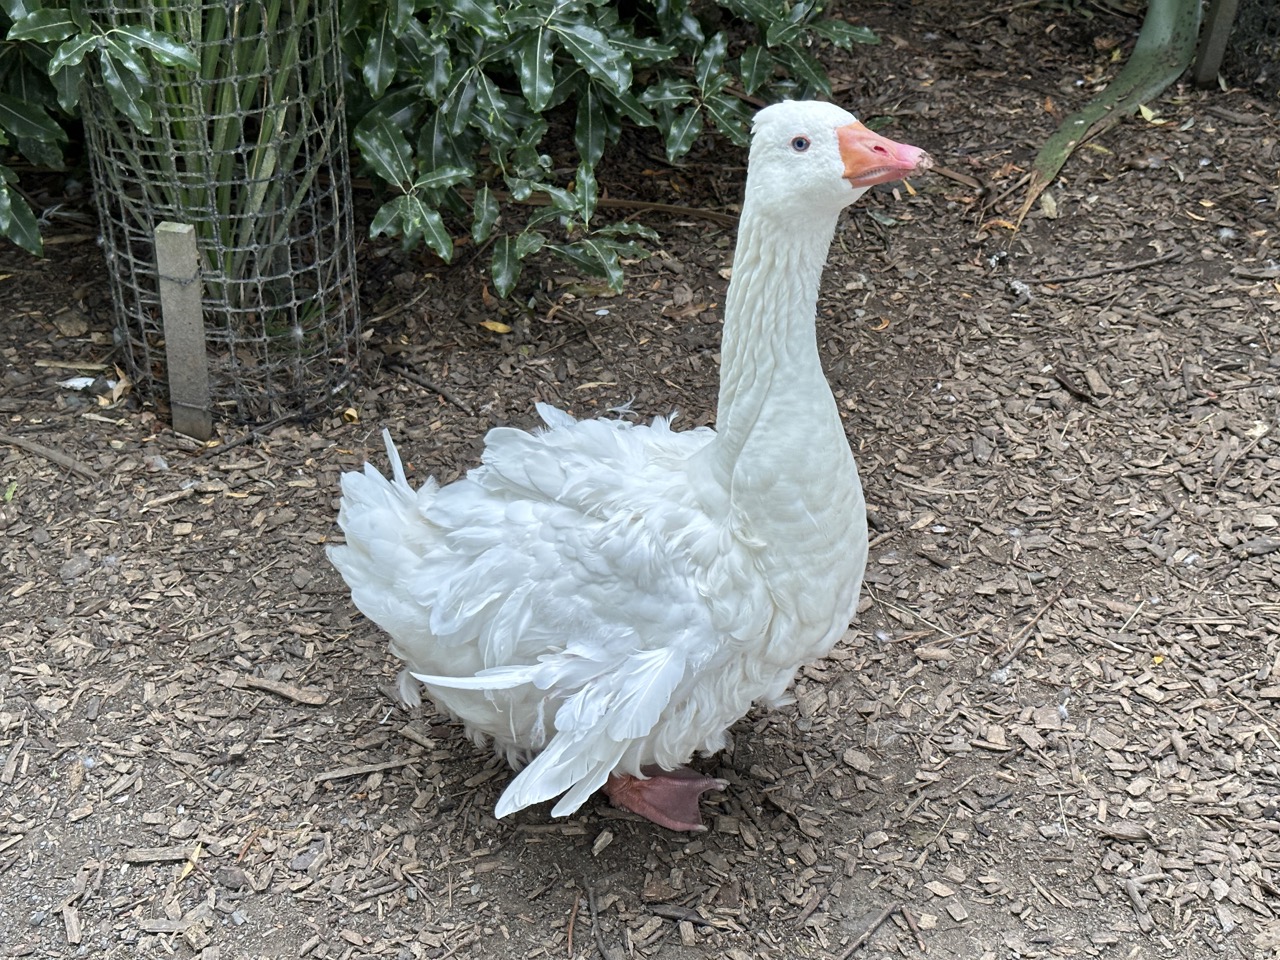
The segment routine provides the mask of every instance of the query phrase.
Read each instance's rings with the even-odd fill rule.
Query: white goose
[[[725,731],[758,700],[778,703],[801,665],[827,654],[854,614],[868,549],[862,490],[845,431],[820,364],[814,325],[819,282],[839,213],[871,187],[931,166],[926,153],[878,136],[834,104],[787,101],[756,114],[733,276],[725,304],[718,428],[673,432],[663,417],[646,426],[613,420],[579,420],[539,403],[545,431],[490,430],[481,466],[443,489],[430,479],[414,492],[388,433],[383,432],[395,479],[388,481],[373,466],[343,476],[340,521],[347,543],[328,550],[360,610],[391,636],[391,650],[407,664],[400,687],[407,702],[418,703],[418,683],[478,741],[489,739],[520,770],[495,807],[498,817],[558,796],[552,815],[572,814],[601,786],[615,803],[674,830],[700,830],[700,794],[725,785],[683,767],[695,752],[712,753],[725,745]]]

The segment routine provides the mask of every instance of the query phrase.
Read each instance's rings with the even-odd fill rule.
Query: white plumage
[[[814,327],[818,283],[839,211],[871,185],[929,165],[924,153],[871,134],[844,111],[825,103],[785,103],[757,114],[733,280],[726,303],[718,428],[677,432],[661,417],[648,426],[615,420],[579,420],[541,403],[542,431],[496,428],[487,434],[482,464],[457,483],[410,488],[389,433],[383,432],[394,475],[389,482],[373,466],[343,476],[340,521],[347,542],[328,551],[360,610],[391,636],[391,650],[408,664],[400,690],[414,703],[419,683],[477,739],[490,738],[520,772],[498,801],[497,816],[558,796],[553,815],[569,815],[609,780],[616,801],[676,829],[697,829],[696,798],[718,783],[677,771],[695,752],[710,753],[725,745],[725,731],[757,701],[780,700],[801,664],[827,654],[854,613],[867,551],[864,505],[857,473],[840,418],[819,364]]]

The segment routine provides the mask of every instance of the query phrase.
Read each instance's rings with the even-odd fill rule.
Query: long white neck
[[[835,426],[844,441],[833,399],[822,370],[816,342],[815,317],[821,274],[830,247],[838,214],[830,211],[802,224],[789,217],[775,217],[757,210],[749,193],[743,212],[725,309],[716,440],[709,451],[714,471],[726,486],[743,457],[782,456],[798,433],[808,434],[810,439],[832,440],[826,427]]]

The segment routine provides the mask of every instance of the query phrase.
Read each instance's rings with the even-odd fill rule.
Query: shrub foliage
[[[515,287],[522,258],[544,247],[616,287],[621,284],[620,256],[635,254],[635,236],[652,236],[642,225],[596,223],[596,167],[607,148],[618,140],[624,122],[659,130],[671,161],[684,155],[707,126],[744,145],[751,111],[743,97],[783,98],[831,92],[825,72],[809,48],[817,37],[847,47],[854,42],[877,42],[872,32],[836,19],[824,19],[815,0],[723,0],[695,5],[687,0],[633,0],[628,4],[591,0],[446,0],[425,6],[414,0],[372,0],[346,6],[344,29],[348,58],[363,83],[348,85],[348,98],[364,93],[352,134],[365,162],[396,194],[377,213],[372,232],[398,234],[411,244],[421,240],[447,260],[454,249],[444,215],[470,223],[471,238],[477,245],[492,241],[491,277],[497,293],[505,297]],[[558,175],[544,145],[549,122],[559,116],[571,123],[576,162],[570,176]],[[518,203],[541,195],[522,222],[498,225],[499,190]]]
[[[744,98],[776,99],[831,93],[827,77],[812,48],[820,40],[841,46],[878,41],[867,29],[824,16],[817,0],[343,0],[342,31],[348,69],[348,111],[356,148],[368,169],[385,183],[389,197],[374,217],[372,233],[400,236],[407,245],[424,243],[447,261],[455,247],[447,221],[467,225],[474,244],[491,244],[491,276],[496,292],[505,297],[515,288],[523,258],[544,248],[617,287],[623,278],[618,258],[639,253],[636,241],[653,235],[640,224],[599,224],[596,167],[626,123],[658,129],[672,162],[685,154],[707,128],[745,145],[751,111]],[[76,113],[86,57],[94,57],[116,108],[145,132],[151,122],[152,64],[196,69],[186,38],[145,29],[98,31],[83,10],[83,0],[0,0],[0,141],[37,166],[60,167],[68,122]],[[37,254],[41,246],[36,218],[19,191],[13,171],[0,164],[0,234]],[[545,150],[552,122],[571,126],[575,161],[562,173]],[[528,215],[499,223],[499,202],[515,200]],[[179,9],[186,0],[155,0]]]

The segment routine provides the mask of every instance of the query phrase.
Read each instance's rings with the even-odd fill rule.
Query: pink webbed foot
[[[725,789],[727,781],[703,776],[688,768],[679,768],[673,771],[664,771],[654,767],[644,768],[645,779],[626,774],[612,774],[602,789],[614,805],[635,813],[659,825],[675,831],[703,831],[707,829],[701,822],[699,800],[704,791]]]

